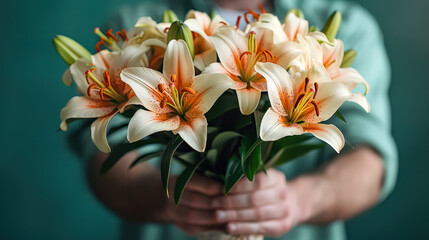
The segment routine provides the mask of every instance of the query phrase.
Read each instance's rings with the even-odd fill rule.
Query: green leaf
[[[248,138],[243,138],[241,142],[241,148],[240,146],[241,156],[241,160],[243,169],[246,176],[250,181],[253,181],[254,176],[260,165],[261,159],[261,148],[260,143],[261,145],[262,141],[259,137],[251,146],[249,146],[250,144]]]
[[[129,169],[130,169],[139,164],[147,161],[155,157],[161,156],[163,152],[149,152],[151,153],[147,153],[140,156],[134,161],[132,163],[129,167]]]
[[[217,149],[221,149],[222,148],[231,140],[236,138],[243,137],[243,135],[233,131],[226,131],[217,135],[214,139],[211,145],[211,148]]]
[[[233,109],[238,108],[238,104],[237,97],[233,94],[228,93],[230,92],[225,92],[215,103],[209,111],[205,115],[208,121],[209,122],[217,118],[227,112]]]
[[[325,143],[321,143],[319,144],[298,144],[285,146],[272,157],[266,165],[268,167],[276,167],[292,160],[302,156],[313,150],[319,149],[327,145]]]
[[[176,206],[178,205],[183,194],[184,190],[190,179],[191,179],[195,172],[201,164],[205,159],[201,159],[199,162],[194,165],[190,166],[184,170],[181,174],[177,179],[175,185],[174,194],[174,198]]]
[[[259,138],[260,130],[260,125],[264,114],[260,111],[258,111],[256,110],[253,115],[255,124],[256,126],[256,134],[257,138]]]
[[[337,110],[334,115],[334,116],[338,118],[346,124],[348,124],[348,123],[344,116],[343,116],[339,110]]]
[[[168,198],[169,196],[168,187],[169,177],[170,175],[171,161],[173,157],[175,152],[180,145],[183,141],[179,135],[177,135],[171,139],[167,145],[161,159],[161,177],[164,189],[167,195]]]
[[[158,143],[159,144],[164,142],[161,139],[152,137],[151,138],[131,143],[125,143],[117,145],[103,163],[100,168],[100,175],[103,175],[108,171],[116,164],[118,160],[122,158],[125,154],[129,152],[145,145]]]
[[[241,162],[240,158],[236,155],[234,154],[229,160],[227,166],[227,168],[225,178],[225,195],[229,194],[228,193],[232,188],[244,175],[244,173],[242,169]]]

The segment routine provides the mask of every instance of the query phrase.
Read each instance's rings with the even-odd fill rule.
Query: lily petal
[[[309,123],[315,123],[327,120],[334,114],[345,101],[349,100],[351,96],[350,93],[346,87],[340,83],[334,82],[318,82],[318,90],[316,96],[314,100],[318,108],[319,112],[319,116],[317,116],[316,111],[312,111],[302,117],[302,120]]]
[[[302,35],[303,36],[307,35],[308,31],[308,26],[309,24],[307,20],[297,17],[294,13],[290,12],[286,17],[285,22],[283,28],[284,32],[287,36],[287,40],[291,41],[295,40],[298,34]]]
[[[254,88],[243,88],[245,89],[240,89],[236,90],[237,95],[239,104],[240,110],[243,115],[249,115],[255,111],[259,103],[261,92],[258,90]]]
[[[260,136],[263,141],[275,141],[284,137],[289,136],[295,135],[299,135],[303,134],[303,130],[301,126],[297,124],[285,124],[286,120],[284,116],[279,115],[273,108],[269,108],[263,117],[261,123]]]
[[[111,151],[110,147],[108,143],[106,134],[107,126],[112,117],[118,112],[116,111],[115,111],[103,117],[101,117],[94,121],[91,126],[91,136],[92,140],[99,150],[103,152],[108,153]]]
[[[170,114],[158,114],[153,112],[140,109],[134,115],[131,119],[128,126],[127,139],[128,137],[129,142],[134,142],[139,140],[151,134],[162,131],[169,131],[177,129],[180,125],[180,117],[176,115]]]
[[[79,91],[84,94],[87,95],[87,89],[89,86],[87,81],[85,72],[93,67],[89,61],[85,59],[80,58],[82,59],[78,59],[75,63],[70,66],[70,72],[75,83]]]
[[[130,86],[136,95],[141,101],[145,107],[151,111],[158,113],[166,113],[171,111],[168,107],[161,108],[160,103],[163,97],[163,95],[159,92],[158,87],[159,84],[163,84],[165,88],[168,86],[169,82],[163,74],[159,72],[152,69],[139,67],[135,67],[124,69],[121,73],[121,79]]]
[[[197,151],[204,152],[205,150],[207,138],[207,126],[208,124],[205,116],[201,115],[200,117],[192,118],[186,122],[182,121],[181,126],[176,130],[172,133],[178,133],[185,142],[191,147]]]
[[[225,68],[234,75],[240,76],[238,64],[240,60],[239,58],[242,53],[248,50],[248,46],[247,39],[241,31],[235,29],[235,26],[224,26],[218,28],[214,35],[210,36],[210,39],[215,47],[219,57],[220,61]]]
[[[192,84],[192,79],[195,75],[193,61],[187,45],[184,40],[176,40],[172,39],[169,43],[166,50],[164,58],[163,72],[165,76],[169,77],[173,74],[177,75],[178,82],[181,86],[178,88],[180,89],[183,87],[188,87]]]
[[[369,103],[366,97],[361,93],[352,93],[350,98],[349,101],[354,102],[358,104],[368,113],[370,112],[371,108]]]
[[[327,143],[338,153],[340,152],[340,151],[343,147],[345,142],[344,137],[340,130],[338,128],[331,124],[317,124],[303,123],[305,124],[301,124],[301,125],[304,130],[304,132],[307,132],[313,134],[314,136]]]
[[[285,109],[290,110],[294,104],[295,90],[294,81],[286,70],[280,66],[272,63],[257,63],[255,67],[256,72],[260,74],[266,79],[269,97],[272,108],[279,114],[283,116],[287,116],[288,115]]]
[[[286,41],[275,45],[273,50],[272,52],[274,55],[275,59],[275,63],[279,64],[281,66],[286,69],[290,66],[294,59],[296,59],[296,58],[304,53],[304,51],[301,46],[296,42],[290,41]],[[305,66],[304,60],[301,67],[300,65],[300,68],[305,69],[306,64]]]
[[[196,108],[203,114],[209,111],[218,98],[228,89],[233,85],[233,81],[226,75],[218,73],[219,74],[201,74],[194,78],[194,83],[193,81],[192,89],[196,92],[196,96],[192,98],[193,102],[192,101],[192,105]]]
[[[71,98],[65,107],[61,110],[60,117],[62,122],[60,127],[63,131],[67,130],[67,120],[74,118],[95,118],[105,116],[112,112],[116,108],[116,104],[109,101],[105,101],[93,99],[88,97],[80,96],[76,96]]]
[[[109,69],[113,58],[113,54],[110,51],[106,50],[102,50],[96,54],[91,56],[92,60],[92,63],[98,68],[103,68],[104,70]]]
[[[216,62],[209,65],[203,70],[202,74],[220,73],[224,74],[228,76],[234,81],[234,85],[230,88],[235,89],[242,89],[247,87],[247,83],[240,80],[237,76],[233,75],[226,69],[225,69],[221,63]]]
[[[213,48],[200,53],[195,55],[194,63],[196,68],[201,71],[205,69],[208,65],[217,61],[217,59],[216,50]]]
[[[120,105],[119,109],[120,113],[123,113],[126,109],[128,106],[133,105],[139,105],[143,106],[143,104],[140,99],[136,96],[134,96],[136,95],[132,96],[129,100],[124,103]]]
[[[337,76],[331,76],[333,81],[343,83],[349,90],[350,91],[354,89],[358,84],[363,84],[365,87],[367,92],[369,91],[370,87],[369,83],[362,77],[358,71],[353,68],[349,67],[347,68],[341,68],[340,70],[340,74]]]
[[[63,83],[68,86],[71,86],[72,85],[72,81],[70,69],[69,67],[64,73],[62,77]]]

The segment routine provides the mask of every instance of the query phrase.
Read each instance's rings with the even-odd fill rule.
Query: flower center
[[[87,92],[88,96],[91,96],[91,91],[95,89],[99,91],[99,95],[101,100],[106,100],[106,96],[111,98],[115,100],[119,103],[125,102],[127,99],[123,96],[118,93],[113,87],[111,83],[109,72],[107,70],[103,72],[103,79],[101,82],[92,72],[96,69],[93,67],[85,72],[87,82],[89,85],[88,89],[87,87]]]
[[[192,104],[186,107],[184,102],[184,98],[186,94],[190,94],[194,96],[195,92],[192,88],[186,87],[179,89],[173,84],[177,81],[177,77],[176,74],[172,74],[170,78],[172,83],[170,85],[171,93],[167,92],[163,84],[158,84],[157,88],[158,88],[159,91],[163,96],[160,103],[160,107],[163,108],[167,106],[167,105],[171,107],[176,113],[184,119],[185,119],[185,113],[191,108]]]
[[[291,110],[289,116],[289,122],[294,123],[299,121],[304,114],[308,113],[308,111],[314,109],[314,112],[315,110],[317,116],[319,116],[319,109],[315,101],[314,100],[317,94],[318,90],[318,84],[316,81],[313,86],[315,88],[309,88],[307,91],[309,81],[308,76],[305,80],[304,91],[304,93],[300,94],[296,100],[294,105]]]
[[[119,41],[118,36],[122,39],[122,43],[128,41],[128,37],[127,32],[123,29],[120,31],[116,32],[116,36],[112,33],[112,29],[110,29],[104,34],[101,32],[99,28],[94,28],[94,33],[98,35],[100,38],[99,42],[97,43],[95,47],[97,52],[101,52],[100,45],[103,45],[113,51],[117,51],[117,52],[121,51],[121,47],[119,45]]]
[[[249,82],[258,80],[260,78],[256,78],[256,74],[254,68],[254,67],[257,62],[266,62],[271,60],[274,58],[272,53],[266,49],[258,49],[257,42],[255,38],[255,32],[253,31],[249,33],[248,44],[248,51],[243,52],[240,56],[239,61],[240,59],[240,77],[239,77],[241,81],[249,83]]]

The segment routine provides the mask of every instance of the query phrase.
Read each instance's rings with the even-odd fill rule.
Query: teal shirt
[[[348,121],[348,126],[337,120],[330,120],[343,131],[346,141],[346,146],[343,151],[359,145],[369,145],[379,152],[384,161],[385,172],[383,186],[380,196],[380,202],[391,192],[395,184],[397,173],[397,153],[394,141],[391,134],[391,116],[388,95],[388,91],[390,80],[390,67],[381,32],[374,18],[364,9],[355,3],[340,1],[318,0],[275,0],[274,5],[275,13],[282,21],[289,8],[298,8],[303,11],[310,24],[322,28],[325,21],[334,10],[342,11],[343,19],[339,33],[337,38],[343,40],[346,49],[355,49],[358,54],[355,62],[352,67],[356,68],[369,83],[371,87],[367,97],[371,105],[371,113],[367,114],[355,103],[345,103],[340,110]],[[121,9],[119,14],[110,21],[109,27],[130,29],[140,16],[150,16],[159,21],[164,10],[172,9],[182,18],[189,9],[194,9],[207,12],[212,10],[210,1],[200,0],[173,0],[169,2],[145,3],[138,6]],[[123,223],[123,239],[147,239],[152,240],[171,239],[180,240],[193,239],[173,225],[146,224],[142,225]],[[288,239],[337,240],[346,239],[344,222],[339,221],[328,224],[322,225],[300,225],[279,239]],[[284,165],[279,168],[290,179],[304,173],[311,172],[334,158],[336,154],[331,148],[327,147],[319,151],[315,151],[301,158]]]

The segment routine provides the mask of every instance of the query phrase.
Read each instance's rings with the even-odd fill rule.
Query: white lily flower
[[[267,141],[274,141],[287,136],[310,133],[333,147],[335,151],[339,152],[344,146],[344,137],[337,127],[333,125],[319,123],[330,118],[344,102],[350,98],[350,93],[346,87],[341,83],[330,81],[327,73],[325,69],[312,67],[309,71],[297,74],[293,77],[281,66],[271,63],[256,63],[256,71],[260,74],[264,76],[267,82],[269,99],[271,106],[265,114],[262,120],[260,134],[262,140]]]
[[[135,97],[133,92],[130,87],[121,80],[120,73],[125,67],[140,66],[147,66],[148,64],[146,53],[150,48],[146,45],[132,45],[117,53],[104,50],[92,56],[92,62],[85,59],[80,59],[70,66],[70,72],[76,84],[78,89],[84,96],[74,96],[61,111],[61,120],[62,122],[60,126],[63,131],[67,130],[67,120],[75,118],[98,118],[91,124],[91,137],[95,145],[103,152],[110,152],[110,148],[107,140],[106,133],[107,126],[109,121],[116,113],[124,111],[127,106],[131,104],[141,104],[138,98]]]
[[[171,40],[167,47],[164,59],[163,69],[163,73],[147,68],[140,67],[128,68],[122,71],[121,77],[133,90],[144,106],[147,110],[139,109],[130,121],[128,128],[128,140],[131,142],[137,141],[151,134],[161,131],[173,131],[174,135],[178,133],[194,150],[202,152],[205,150],[207,135],[207,121],[204,115],[221,95],[225,91],[232,86],[232,82],[229,77],[222,74],[202,74],[195,77],[194,67],[190,53],[186,43],[182,40]]]

